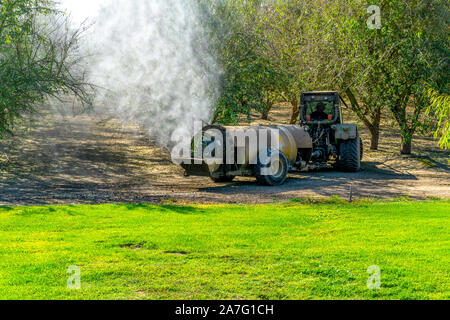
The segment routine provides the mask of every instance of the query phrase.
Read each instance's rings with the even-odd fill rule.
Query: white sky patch
[[[66,11],[71,15],[72,19],[75,23],[80,23],[86,20],[93,21],[97,17],[100,7],[105,5],[111,0],[60,0],[60,8]]]

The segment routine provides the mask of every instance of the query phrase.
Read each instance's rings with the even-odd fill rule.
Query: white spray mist
[[[93,58],[89,67],[90,81],[101,88],[97,91],[96,107],[106,108],[125,122],[135,122],[148,129],[151,135],[157,138],[160,143],[169,146],[173,136],[191,136],[194,121],[209,122],[217,95],[217,84],[219,71],[212,56],[208,54],[208,40],[204,35],[194,0],[110,0],[99,12],[91,31],[90,48]]]

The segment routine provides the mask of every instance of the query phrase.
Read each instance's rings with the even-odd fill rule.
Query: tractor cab
[[[336,92],[310,92],[301,94],[300,119],[301,124],[312,125],[322,125],[329,126],[342,123],[342,115],[340,105],[340,95]]]
[[[344,124],[340,102],[341,98],[338,92],[308,92],[301,95],[300,116],[300,124],[306,127],[313,141],[313,151],[311,161],[315,163],[318,168],[325,168],[330,159],[334,160],[338,166],[347,171],[358,171],[360,167],[360,160],[362,157],[362,144],[358,132],[357,124]]]

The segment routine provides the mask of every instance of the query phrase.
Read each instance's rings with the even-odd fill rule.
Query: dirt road
[[[396,155],[398,139],[394,130],[382,138],[382,147],[379,153],[367,152],[361,172],[352,174],[328,171],[291,174],[287,184],[279,187],[259,187],[253,179],[241,178],[230,184],[214,184],[208,178],[184,177],[182,169],[172,164],[167,154],[141,130],[136,127],[123,128],[115,119],[106,119],[104,115],[84,115],[75,117],[62,115],[54,116],[47,113],[36,117],[34,123],[24,125],[17,136],[0,142],[0,205],[25,205],[93,203],[140,202],[159,203],[166,200],[190,202],[247,203],[262,203],[287,200],[293,198],[338,196],[347,198],[351,186],[356,197],[369,197],[392,198],[403,196],[415,198],[425,198],[429,197],[450,198],[450,170],[448,166],[449,153],[440,151],[433,139],[417,137],[415,141],[415,152],[423,158],[403,158]],[[368,135],[363,131],[363,139],[368,142]]]

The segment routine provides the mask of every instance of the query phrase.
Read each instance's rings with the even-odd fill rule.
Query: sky
[[[60,0],[61,4],[60,6],[66,9],[71,15],[75,23],[80,23],[89,18],[95,18],[96,15],[101,5],[106,3],[109,0]]]

